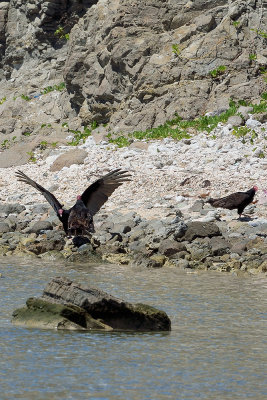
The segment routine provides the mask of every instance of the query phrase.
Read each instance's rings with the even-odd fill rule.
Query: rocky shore
[[[262,113],[261,122],[244,109],[247,113],[245,122],[246,135],[233,135],[233,123],[220,124],[210,133],[191,133],[191,138],[178,141],[169,138],[149,141],[133,141],[129,147],[119,147],[106,141],[105,135],[98,129],[83,143],[73,148],[63,145],[53,149],[37,149],[35,153],[36,161],[13,167],[0,169],[1,200],[0,209],[0,254],[6,256],[38,257],[49,260],[64,259],[75,262],[98,262],[104,260],[110,262],[156,268],[163,267],[179,267],[192,270],[201,269],[224,271],[245,271],[253,274],[267,271],[267,208],[265,173],[267,166],[265,155],[267,123],[263,121],[267,115]],[[37,191],[16,180],[14,172],[20,169],[53,193],[65,207],[71,206],[86,187],[99,177],[116,168],[127,170],[132,174],[132,181],[125,183],[116,190],[94,218],[96,231],[91,238],[77,238],[73,241],[66,238],[60,222],[51,207]],[[245,209],[245,217],[238,221],[236,211],[214,209],[207,202],[208,197],[220,197],[233,192],[250,189],[255,183],[259,188],[254,203]]]

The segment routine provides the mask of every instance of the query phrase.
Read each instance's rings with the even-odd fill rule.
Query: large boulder
[[[57,158],[51,166],[50,169],[52,171],[58,171],[62,169],[64,167],[69,167],[74,164],[83,164],[84,160],[87,156],[87,152],[85,150],[76,148],[78,149],[68,151],[68,152],[61,155]]]
[[[13,316],[13,323],[20,325],[44,327],[62,329],[89,329],[139,331],[167,331],[171,329],[171,322],[166,313],[148,305],[142,304],[132,304],[116,298],[98,289],[81,285],[74,282],[66,278],[59,277],[53,279],[46,287],[41,298],[37,299],[30,298],[26,303],[26,307],[14,311]]]
[[[219,228],[215,223],[209,222],[194,221],[190,223],[188,223],[188,228],[183,238],[183,240],[189,241],[190,242],[194,240],[194,239],[198,237],[202,238],[207,237],[220,236],[221,234]]]

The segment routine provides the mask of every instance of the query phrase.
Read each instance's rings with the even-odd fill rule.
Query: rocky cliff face
[[[266,29],[267,21],[267,3],[263,0],[230,1],[224,0],[155,0],[137,0],[133,2],[126,0],[49,0],[45,1],[29,0],[0,1],[0,141],[7,140],[11,143],[21,140],[27,140],[27,135],[41,133],[54,136],[55,140],[66,136],[66,129],[62,128],[62,122],[67,121],[74,130],[81,125],[86,125],[95,120],[99,123],[108,123],[111,130],[125,132],[157,126],[177,114],[185,118],[191,118],[209,111],[220,111],[227,108],[230,96],[237,99],[256,99],[267,87],[262,75],[267,67]],[[65,82],[65,90],[58,90],[60,82]]]

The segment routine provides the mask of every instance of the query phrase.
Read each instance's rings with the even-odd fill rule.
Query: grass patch
[[[65,82],[61,82],[60,84],[51,86],[48,86],[42,89],[41,92],[42,95],[49,93],[53,91],[63,91],[65,88],[66,87]]]
[[[84,130],[82,131],[78,130],[74,130],[68,129],[68,133],[69,132],[74,134],[74,136],[70,143],[69,141],[67,144],[72,146],[76,146],[80,144],[81,140],[84,143],[87,138],[92,135],[91,134],[92,130],[93,130],[98,126],[96,122],[94,121],[93,121],[90,128],[89,128],[86,126],[84,126]],[[67,127],[68,127],[68,125],[67,123],[63,123],[62,126]]]

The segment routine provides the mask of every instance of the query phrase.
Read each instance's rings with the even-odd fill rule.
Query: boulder
[[[46,287],[41,298],[32,298],[28,299],[24,308],[18,309],[13,312],[13,323],[20,325],[61,329],[104,330],[143,331],[169,331],[171,328],[171,322],[166,313],[148,305],[142,304],[132,304],[114,297],[98,289],[78,284],[64,277],[53,278]]]
[[[9,225],[7,224],[9,223],[4,222],[0,222],[0,233],[3,233],[10,232],[10,230],[11,230]]]
[[[54,229],[53,228],[52,224],[48,221],[37,221],[33,226],[28,228],[27,230],[28,232],[26,233],[34,233],[39,234],[43,231],[50,230]]]
[[[13,214],[18,214],[25,210],[26,208],[25,206],[17,203],[1,203],[0,206],[1,213],[4,213],[8,215],[12,213]]]
[[[52,172],[61,170],[64,167],[69,167],[74,164],[83,164],[84,160],[87,156],[87,152],[85,150],[81,149],[74,149],[76,150],[71,150],[66,153],[63,154],[58,157],[51,166],[50,169]]]
[[[222,234],[221,233],[218,226],[214,223],[212,222],[208,222],[194,221],[190,223],[188,223],[188,228],[183,238],[183,240],[189,241],[190,242],[196,238],[199,237],[208,237],[219,236]]]

